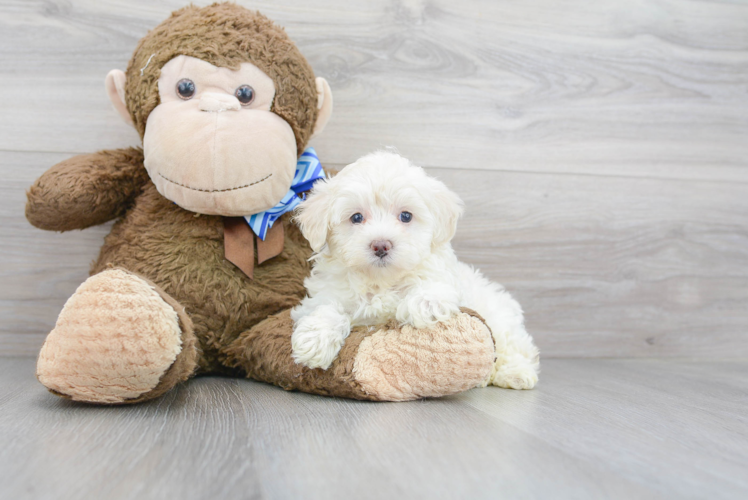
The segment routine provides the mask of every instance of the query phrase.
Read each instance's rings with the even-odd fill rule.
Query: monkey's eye
[[[254,90],[251,86],[247,85],[243,85],[236,89],[235,94],[236,98],[239,100],[242,105],[246,105],[252,102],[255,94]]]
[[[176,91],[179,97],[184,100],[189,100],[194,96],[195,92],[195,86],[194,82],[188,79],[181,79],[176,86]]]
[[[409,223],[412,219],[412,215],[410,212],[404,211],[399,215],[399,220],[404,223]]]
[[[354,224],[361,224],[364,220],[364,216],[360,213],[355,213],[350,217],[350,221]]]

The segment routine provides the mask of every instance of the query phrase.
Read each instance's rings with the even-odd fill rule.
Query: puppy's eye
[[[350,217],[350,221],[354,224],[361,224],[364,220],[364,216],[360,213],[355,213]]]
[[[195,85],[193,81],[188,79],[181,79],[176,86],[176,91],[179,97],[184,100],[189,100],[194,96],[195,92]]]
[[[410,212],[404,211],[399,215],[399,220],[404,223],[409,223],[412,219],[412,215]]]
[[[236,89],[235,94],[236,98],[239,100],[242,105],[247,105],[251,103],[254,99],[255,93],[252,87],[248,85],[242,85]]]

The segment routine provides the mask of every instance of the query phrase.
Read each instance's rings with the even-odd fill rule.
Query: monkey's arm
[[[122,215],[149,178],[143,164],[143,151],[135,148],[126,148],[76,156],[55,165],[42,175],[27,191],[26,217],[31,224],[42,229],[60,231],[81,229],[106,222]]]

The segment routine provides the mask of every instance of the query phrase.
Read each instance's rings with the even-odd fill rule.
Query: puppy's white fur
[[[313,270],[305,282],[308,296],[290,313],[296,325],[292,338],[293,356],[296,362],[313,368],[328,368],[339,352],[352,326],[381,324],[394,318],[403,324],[425,327],[448,319],[464,306],[477,311],[486,321],[495,338],[497,361],[487,383],[515,389],[530,389],[536,384],[539,364],[538,350],[525,329],[521,307],[502,286],[487,279],[477,270],[457,260],[450,243],[462,210],[462,201],[443,184],[399,155],[389,152],[375,152],[346,167],[334,178],[316,184],[306,201],[301,204],[296,219],[315,252]],[[376,241],[389,241],[392,247],[383,258],[378,257],[370,246]],[[358,212],[364,216],[364,222],[356,224],[349,219]],[[399,217],[402,212],[412,213],[412,220],[405,224]]]

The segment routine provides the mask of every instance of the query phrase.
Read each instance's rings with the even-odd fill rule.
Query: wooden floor
[[[133,407],[93,407],[72,403],[49,394],[33,379],[34,358],[0,358],[0,499],[126,499],[371,498],[486,499],[513,498],[748,498],[748,362],[696,362],[669,360],[546,360],[540,385],[533,391],[518,392],[494,388],[476,389],[455,397],[406,403],[367,403],[291,393],[253,381],[218,378],[198,378],[159,400]]]

